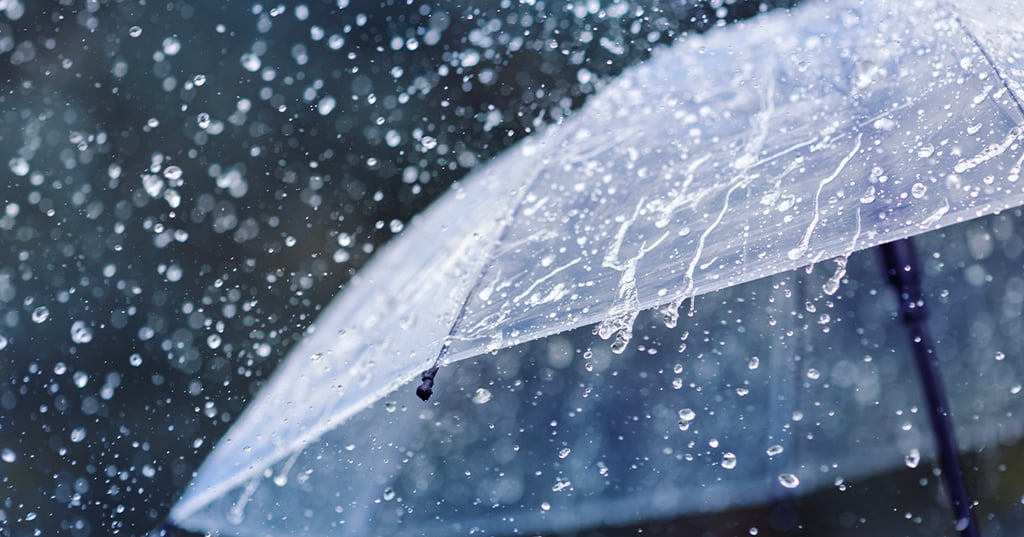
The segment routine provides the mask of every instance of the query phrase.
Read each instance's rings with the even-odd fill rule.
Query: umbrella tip
[[[433,393],[433,388],[436,375],[439,369],[437,365],[421,373],[422,384],[416,389],[416,394],[421,400],[426,401],[430,398]]]

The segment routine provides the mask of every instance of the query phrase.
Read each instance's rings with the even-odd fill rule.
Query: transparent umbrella
[[[171,523],[195,530],[245,534],[410,534],[543,532],[718,510],[779,500],[934,456],[948,460],[952,431],[932,441],[952,410],[962,450],[1017,440],[1021,360],[1020,281],[1004,268],[973,268],[982,257],[1014,259],[1021,246],[1011,223],[995,247],[965,230],[923,237],[929,257],[919,265],[905,242],[887,249],[889,290],[874,257],[847,257],[853,252],[1024,204],[1021,186],[1024,12],[1016,2],[995,3],[976,13],[964,4],[928,1],[881,5],[850,2],[813,3],[679,43],[607,86],[578,114],[489,162],[408,226],[403,235],[380,253],[327,308],[205,463],[171,514]],[[951,308],[932,319],[952,400],[922,398],[911,354],[935,364],[919,311],[926,294]],[[953,490],[957,529],[972,531],[965,499]],[[995,296],[1006,303],[993,315],[971,311]],[[828,266],[827,273],[791,271],[814,264]],[[915,339],[894,321],[898,310]]]

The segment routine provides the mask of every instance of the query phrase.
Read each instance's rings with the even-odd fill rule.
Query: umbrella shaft
[[[957,456],[958,446],[949,413],[949,403],[944,387],[934,346],[927,329],[927,315],[919,267],[911,239],[904,239],[880,246],[889,282],[899,293],[899,307],[902,320],[911,332],[913,353],[925,396],[928,413],[935,439],[940,467],[948,488],[956,518],[956,527],[962,537],[979,537],[977,526],[970,510],[971,506],[962,470]]]

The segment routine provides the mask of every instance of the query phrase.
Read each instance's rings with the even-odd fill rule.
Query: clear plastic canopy
[[[908,365],[863,358],[906,352],[895,337],[864,342],[864,327],[883,327],[889,311],[868,312],[877,297],[839,286],[846,273],[769,276],[1021,205],[1024,113],[1024,9],[1018,2],[996,2],[977,14],[948,2],[928,1],[875,4],[817,2],[684,40],[609,84],[578,113],[482,167],[415,221],[371,262],[328,307],[208,459],[171,515],[183,528],[230,533],[416,534],[482,528],[488,532],[545,531],[579,524],[685,513],[756,503],[902,463],[906,453],[929,451],[925,418],[894,413],[916,404]],[[965,438],[967,446],[1020,436],[1020,426],[1006,417],[1008,391],[979,403],[976,387],[1017,374],[1011,362],[990,368],[958,362],[950,374],[976,379],[953,394],[955,404],[985,407]],[[423,407],[407,383],[438,361],[448,364],[502,350],[473,364],[441,369],[437,402]],[[681,325],[701,326],[699,339],[680,342],[683,327],[670,330],[681,303]],[[817,300],[841,304],[826,322],[807,310]],[[680,390],[659,388],[657,380],[677,362]],[[714,305],[683,303],[692,297],[728,289]],[[588,329],[556,335],[593,324],[612,344],[594,345]],[[638,314],[661,306],[669,327]],[[831,384],[805,373],[832,371]],[[1003,340],[990,338],[979,352],[987,352]],[[899,390],[880,405],[883,390]]]

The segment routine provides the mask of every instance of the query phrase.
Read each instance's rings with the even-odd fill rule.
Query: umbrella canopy
[[[853,273],[844,259],[855,251],[1024,204],[1024,190],[1019,183],[1024,92],[1022,6],[1002,1],[979,13],[942,1],[863,6],[856,2],[823,2],[686,40],[610,84],[577,115],[488,163],[408,227],[403,236],[381,252],[318,319],[259,396],[215,449],[170,517],[176,524],[205,531],[398,533],[531,531],[720,508],[769,500],[786,491],[807,490],[894,464],[879,453],[928,454],[927,424],[913,412],[916,394],[881,390],[908,380],[901,363],[879,363],[872,356],[908,351],[876,330],[891,315],[872,300],[841,309],[839,282]],[[953,394],[954,401],[985,408],[971,424],[965,447],[1020,435],[1020,426],[1006,416],[1011,391],[976,401],[972,384]],[[378,404],[422,370],[521,345],[451,373],[435,406],[412,407],[411,388]],[[1010,378],[1004,361],[990,369],[959,361],[958,379]],[[836,271],[749,282],[838,256]],[[722,289],[713,304],[683,306],[689,337],[672,328],[683,300]],[[656,396],[653,379],[669,367],[680,388]],[[594,324],[611,345],[591,347],[588,331],[553,335]],[[591,382],[575,377],[592,371],[577,363],[623,371]],[[664,321],[636,323],[641,310],[661,307]],[[618,362],[611,355],[627,351],[658,356]],[[720,323],[742,319],[743,331]]]

